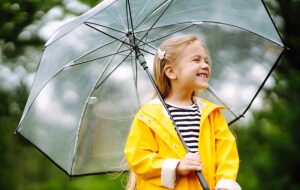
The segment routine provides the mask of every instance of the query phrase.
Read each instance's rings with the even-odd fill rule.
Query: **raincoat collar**
[[[181,149],[181,153],[177,152],[179,154],[186,152],[185,151],[181,141],[180,140],[167,112],[159,99],[153,99],[153,100],[146,104],[142,110],[142,113],[150,117],[153,121],[150,122],[150,119],[147,120],[150,127],[154,130],[158,132],[158,136],[159,134],[164,140],[169,141],[167,137],[167,136],[171,135],[172,137],[173,142],[179,145],[180,144],[182,145]],[[203,123],[207,118],[210,113],[217,109],[224,109],[224,106],[221,106],[210,102],[206,100],[202,99],[198,97],[193,97],[194,102],[198,105],[201,114],[200,127],[200,131],[203,124]]]
[[[199,108],[199,110],[201,114],[201,118],[203,118],[202,120],[208,116],[213,110],[218,109],[223,109],[226,107],[219,105],[215,104],[199,97],[194,96],[193,98],[193,102],[197,104]],[[166,109],[163,106],[160,100],[156,98],[156,99],[151,100],[149,103],[152,104],[156,104],[160,105],[163,110],[164,115],[168,118],[169,118],[169,116]]]

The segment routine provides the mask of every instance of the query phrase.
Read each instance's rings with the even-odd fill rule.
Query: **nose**
[[[209,63],[207,63],[203,61],[202,61],[200,65],[201,67],[201,69],[209,70],[210,68],[210,67]]]

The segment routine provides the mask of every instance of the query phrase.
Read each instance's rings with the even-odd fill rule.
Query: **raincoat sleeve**
[[[175,170],[178,162],[180,161],[175,159],[168,159],[160,157],[157,153],[158,151],[158,146],[155,137],[154,132],[141,120],[136,116],[132,124],[130,132],[127,141],[124,152],[130,169],[138,176],[144,180],[150,183],[154,184],[158,186],[164,186],[170,188],[174,188],[176,179],[176,175],[172,175],[172,173],[175,174]]]
[[[239,165],[239,158],[235,138],[230,131],[226,121],[222,114],[220,110],[216,110],[214,118],[215,133],[216,147],[216,178],[217,184],[215,189],[221,189],[240,190],[241,188],[237,182],[235,181],[237,176]]]

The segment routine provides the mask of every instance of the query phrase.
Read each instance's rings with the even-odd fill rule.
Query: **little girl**
[[[208,86],[208,80],[211,74],[211,63],[207,49],[195,36],[189,35],[187,36],[174,37],[163,42],[156,53],[154,63],[154,78],[158,87],[179,130],[189,150],[187,153],[166,111],[159,100],[155,99],[144,105],[136,115],[129,134],[124,152],[131,172],[132,181],[127,189],[146,190],[162,190],[166,189],[187,190],[202,190],[201,185],[196,176],[194,171],[201,171],[211,190],[215,189],[220,190],[240,190],[241,188],[235,180],[237,175],[239,164],[239,159],[235,139],[231,133],[225,120],[220,111],[223,107],[212,103],[194,96],[196,90],[205,90]]]

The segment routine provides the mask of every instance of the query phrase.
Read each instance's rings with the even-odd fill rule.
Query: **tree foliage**
[[[30,44],[36,44],[36,43],[40,44],[43,42],[36,36],[32,36],[29,41],[20,41],[19,36],[24,29],[26,27],[31,24],[35,21],[40,19],[49,9],[56,5],[61,5],[61,0],[52,0],[45,3],[43,1],[35,0],[17,0],[13,1],[9,0],[2,0],[0,7],[0,21],[1,25],[0,32],[0,38],[2,42],[3,46],[2,50],[4,55],[8,57],[13,57],[21,53],[25,45]]]

